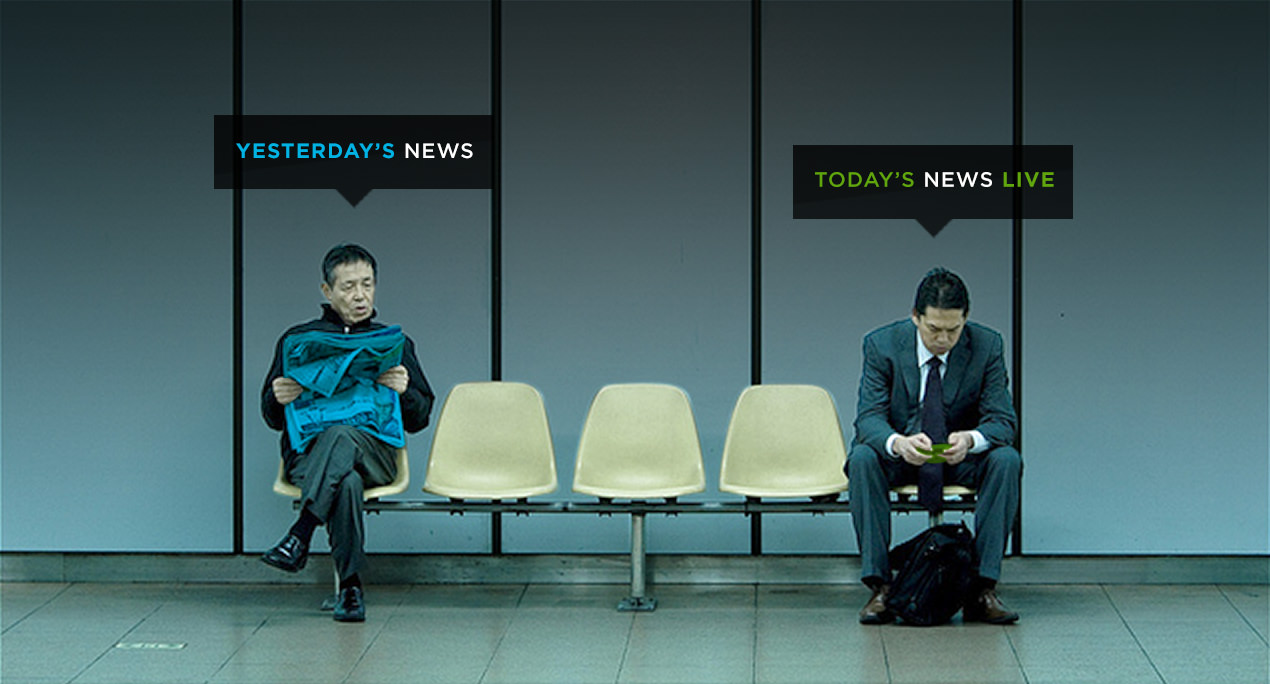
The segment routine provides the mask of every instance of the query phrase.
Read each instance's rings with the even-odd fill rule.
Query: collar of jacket
[[[350,326],[342,318],[333,308],[330,304],[322,304],[323,313],[322,319],[343,329],[348,333],[364,332],[373,328],[372,322],[377,314],[377,310],[373,309],[369,317]]]

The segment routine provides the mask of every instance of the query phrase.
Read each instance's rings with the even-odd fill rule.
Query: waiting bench
[[[849,502],[837,500],[848,484],[843,468],[847,457],[838,414],[829,392],[811,385],[755,385],[741,392],[729,423],[720,472],[720,491],[745,496],[744,502],[681,502],[678,497],[705,491],[704,471],[696,425],[687,395],[678,387],[661,384],[621,384],[604,386],[592,401],[581,433],[572,491],[597,497],[597,501],[535,501],[530,498],[556,492],[558,482],[551,434],[541,394],[530,385],[514,382],[475,382],[456,385],[445,398],[436,426],[422,490],[446,500],[383,500],[378,497],[404,492],[409,476],[405,448],[399,451],[398,478],[390,486],[367,489],[365,511],[489,513],[497,526],[502,514],[623,514],[631,516],[631,594],[619,603],[618,610],[651,611],[657,602],[646,593],[646,547],[644,521],[648,514],[741,514],[759,521],[761,514],[825,514],[850,512]],[[954,486],[944,488],[948,510],[974,511],[973,490]],[[919,512],[915,486],[894,488],[893,512]],[[274,491],[297,498],[300,490],[287,482],[281,467]]]

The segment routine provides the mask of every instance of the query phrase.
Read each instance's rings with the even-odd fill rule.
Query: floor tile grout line
[[[71,588],[76,583],[66,583],[58,592],[38,606],[29,611],[11,625],[0,632],[0,634],[8,633],[11,630],[39,611],[47,607],[53,602],[59,598]]]
[[[1030,684],[1030,679],[1018,653],[1013,640],[1010,635],[1012,630],[1003,626],[1002,629],[1005,635],[1008,644],[1011,650],[1023,678],[1024,684]]]
[[[341,680],[342,684],[346,684],[358,667],[365,659],[368,652],[383,633],[387,626],[402,604],[404,599],[398,599],[396,603],[392,605],[388,615],[380,625],[361,652],[352,666]],[[412,590],[408,590],[404,595],[408,595]]]
[[[1163,684],[1168,684],[1151,657],[1121,611],[1119,607],[1111,596],[1105,584],[1098,585],[1121,621],[1155,673],[1159,681]]]
[[[1234,603],[1221,585],[1216,585],[1218,590],[1244,622],[1263,643],[1270,647],[1270,642],[1267,641],[1267,637],[1258,630],[1251,622],[1241,609],[1237,606]]]
[[[619,684],[626,665],[627,658],[629,653],[634,630],[635,623],[639,612],[632,612],[628,623],[626,640],[623,649],[618,665],[617,672],[614,680],[614,684]]]
[[[879,625],[878,630],[878,640],[882,650],[883,661],[885,667],[887,684],[893,684],[893,679],[885,637],[885,632]]]
[[[139,628],[148,619],[160,610],[166,602],[166,600],[162,601],[148,613],[120,635],[114,639],[114,643],[103,651],[86,666],[67,681],[72,684],[103,659],[114,650],[115,646],[128,636]]]
[[[759,585],[756,583],[751,586],[753,599],[752,602],[752,614],[751,627],[752,631],[751,652],[751,680],[752,684],[757,684],[758,680],[758,667],[759,655],[758,651],[759,641]]]
[[[522,585],[520,593],[513,608],[511,615],[508,619],[495,645],[490,654],[485,666],[477,682],[479,684],[485,681],[502,645],[515,621],[530,586],[531,585],[527,583]]]
[[[263,618],[259,622],[249,635],[229,654],[212,675],[208,678],[207,682],[213,681],[238,654],[265,626],[269,621],[277,612],[277,608],[275,608]]]

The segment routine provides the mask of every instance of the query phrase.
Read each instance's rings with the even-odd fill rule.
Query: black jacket
[[[281,446],[284,457],[293,456],[286,430],[285,407],[275,399],[272,388],[272,381],[282,375],[282,349],[285,338],[294,333],[313,331],[354,334],[385,328],[385,324],[373,321],[376,312],[372,312],[371,317],[352,326],[348,326],[328,304],[324,304],[321,318],[289,328],[277,341],[272,363],[261,392],[261,409],[264,420],[272,429],[281,431]],[[428,427],[431,410],[435,398],[416,356],[414,341],[406,335],[401,364],[407,369],[409,380],[407,389],[400,397],[403,423],[407,432],[414,433]]]

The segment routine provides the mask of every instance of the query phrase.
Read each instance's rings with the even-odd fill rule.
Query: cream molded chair
[[[838,413],[830,394],[821,387],[809,385],[756,385],[745,389],[738,398],[730,421],[722,458],[719,490],[755,498],[768,497],[815,497],[838,493],[847,489],[848,481],[844,471],[846,452]]]
[[[943,489],[943,496],[946,500],[951,497],[957,497],[964,501],[972,500],[977,490],[959,485],[946,485]],[[902,500],[916,501],[918,494],[918,484],[909,484],[891,488],[894,493]],[[938,512],[928,513],[928,525],[932,527],[943,522],[943,512]]]
[[[397,474],[392,482],[385,485],[373,487],[364,490],[363,495],[364,501],[402,493],[408,488],[409,480],[409,469],[407,449],[402,447],[397,449],[396,456]],[[284,464],[280,459],[278,472],[272,489],[275,493],[292,498],[298,498],[302,495],[300,488],[289,481]]]
[[[397,472],[393,481],[385,485],[372,487],[364,489],[363,496],[364,501],[402,493],[408,488],[409,480],[409,466],[407,450],[404,446],[396,450],[396,460]],[[299,487],[289,481],[284,462],[280,458],[278,472],[272,489],[275,493],[298,500],[302,493]],[[338,597],[339,581],[338,572],[335,572],[335,586],[334,595],[323,601],[322,610],[333,610]]]
[[[558,484],[553,447],[546,413],[540,393],[530,385],[513,382],[472,382],[457,385],[449,392],[438,419],[425,476],[423,491],[455,499],[522,499],[555,491]]]
[[[688,397],[681,388],[660,384],[620,384],[603,387],[592,401],[580,439],[573,483],[573,491],[606,499],[629,499],[635,501],[654,499],[671,499],[705,490],[705,479],[698,433]],[[656,600],[645,595],[645,571],[644,512],[631,512],[631,595],[619,604],[618,610],[655,610]]]

